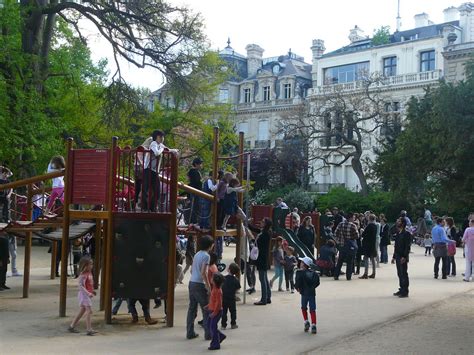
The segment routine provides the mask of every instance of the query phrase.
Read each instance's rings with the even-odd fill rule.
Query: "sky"
[[[223,49],[229,37],[234,51],[245,55],[245,45],[252,43],[258,44],[265,50],[263,56],[270,57],[285,54],[291,48],[292,52],[304,57],[307,63],[311,62],[311,46],[313,38],[325,40],[326,53],[348,44],[349,30],[356,25],[362,29],[366,35],[372,35],[374,29],[389,25],[392,32],[396,29],[397,0],[289,0],[168,0],[171,4],[186,5],[203,16],[205,24],[205,32],[213,49]],[[451,6],[459,6],[467,0],[400,0],[401,29],[406,30],[414,27],[413,15],[425,12],[430,16],[430,20],[436,23],[443,23],[443,10]],[[125,62],[122,67],[122,74],[128,82],[137,87],[146,87],[153,91],[157,89],[164,83],[162,75],[156,70],[136,68]],[[88,37],[94,60],[108,58],[111,73],[115,71],[110,46],[97,35],[92,34]]]

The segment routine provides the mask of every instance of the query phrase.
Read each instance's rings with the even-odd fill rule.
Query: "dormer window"
[[[280,66],[277,64],[276,64],[272,67],[272,71],[274,75],[278,75],[278,74],[280,71]]]

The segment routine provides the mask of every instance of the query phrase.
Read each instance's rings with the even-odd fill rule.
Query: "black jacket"
[[[381,230],[380,234],[381,236],[380,245],[382,246],[386,246],[391,244],[390,241],[389,228],[388,224],[384,224],[386,225],[381,226]]]
[[[412,237],[412,236],[408,231],[404,230],[405,231],[400,232],[395,235],[395,242],[393,258],[401,257],[405,258],[408,262],[411,245]]]
[[[377,226],[375,223],[369,223],[362,233],[362,255],[364,255],[370,257],[375,257],[377,254],[376,246]]]
[[[9,242],[7,237],[5,236],[0,236],[0,261],[6,265],[8,260],[9,260],[10,255],[9,254]]]
[[[270,232],[265,230],[257,236],[257,246],[259,251],[258,253],[258,257],[255,263],[257,270],[269,270],[269,252],[271,236]]]

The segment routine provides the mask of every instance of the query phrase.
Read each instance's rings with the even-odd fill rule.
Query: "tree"
[[[381,26],[381,27],[375,30],[374,31],[373,36],[371,40],[371,42],[373,46],[377,46],[386,44],[390,43],[390,26]]]
[[[471,62],[467,67],[467,80],[455,84],[442,82],[438,88],[427,91],[423,98],[411,100],[408,107],[407,122],[403,131],[395,142],[395,149],[385,150],[380,153],[374,165],[374,170],[378,177],[385,180],[389,188],[395,195],[410,202],[413,208],[418,208],[429,203],[436,203],[441,211],[449,213],[467,213],[474,197],[474,163],[472,159],[474,148],[474,104],[472,100],[474,93],[474,66]]]
[[[378,140],[376,133],[381,127],[386,126],[391,117],[384,114],[385,105],[388,99],[383,95],[383,78],[378,74],[359,73],[359,81],[353,82],[348,90],[342,85],[332,85],[324,88],[322,92],[300,106],[299,113],[283,118],[280,130],[286,134],[300,137],[308,146],[308,160],[317,169],[323,169],[329,166],[340,166],[349,161],[360,182],[361,192],[365,196],[368,192],[368,185],[366,173],[368,168],[368,158],[366,154]]]

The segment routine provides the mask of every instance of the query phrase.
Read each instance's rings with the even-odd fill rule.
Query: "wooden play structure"
[[[159,158],[149,158],[149,166],[145,167],[146,154],[151,157],[150,151],[143,148],[118,147],[118,138],[114,137],[109,149],[74,149],[72,137],[67,142],[66,168],[62,171],[50,173],[1,185],[0,190],[27,188],[26,220],[0,224],[0,232],[10,233],[25,240],[25,254],[23,288],[23,297],[28,299],[29,291],[31,250],[33,234],[52,243],[51,268],[51,279],[55,276],[56,252],[61,252],[59,316],[66,317],[68,249],[70,241],[81,237],[88,233],[94,233],[95,246],[94,265],[94,283],[96,288],[100,287],[100,310],[104,310],[104,320],[111,324],[112,297],[117,296],[142,298],[167,297],[167,326],[174,326],[174,291],[176,256],[176,233],[191,234],[197,238],[205,232],[193,229],[185,225],[177,226],[177,211],[178,189],[208,200],[212,203],[209,234],[214,238],[221,236],[239,236],[241,232],[239,224],[236,229],[218,230],[216,226],[217,216],[217,200],[214,194],[208,194],[178,181],[178,155],[165,150]],[[65,187],[63,214],[32,219],[33,202],[32,197],[41,190],[35,189],[33,184],[60,176],[64,176]],[[244,152],[244,134],[239,133],[239,154],[232,157],[219,157],[219,130],[215,126],[214,135],[212,171],[216,180],[220,159],[238,159],[238,177],[242,182],[244,161],[248,154]],[[141,208],[137,207],[137,190],[139,179],[142,183]],[[237,238],[236,259],[240,263],[240,238]],[[243,208],[243,196],[239,193],[239,206]],[[53,232],[45,233],[45,228],[51,228]],[[60,241],[61,251],[57,250]]]

